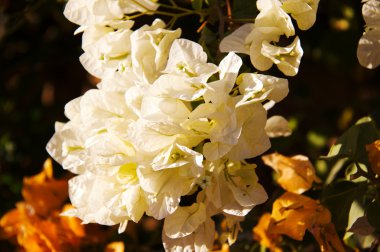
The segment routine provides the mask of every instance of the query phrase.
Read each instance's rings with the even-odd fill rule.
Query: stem
[[[176,10],[182,11],[185,12],[192,12],[192,10],[186,8],[180,7],[174,3],[172,3],[173,5],[174,6],[161,3],[157,3],[161,6],[165,8]]]
[[[149,13],[147,12],[141,12],[143,13],[139,13],[131,16],[126,15],[125,18],[127,20],[131,20],[137,18],[141,16],[146,15]]]
[[[178,6],[175,2],[174,0],[170,0],[170,2],[173,6],[178,7]]]
[[[146,12],[149,14],[153,14],[151,15],[156,14],[167,16],[170,16],[175,17],[179,14],[169,13],[171,12],[159,11],[154,11],[150,12]]]
[[[240,19],[231,19],[232,22],[245,23],[249,22],[253,22],[256,20],[253,18],[244,18]]]

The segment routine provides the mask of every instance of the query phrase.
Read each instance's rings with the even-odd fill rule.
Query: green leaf
[[[375,124],[370,117],[365,117],[360,119],[357,123],[345,132],[342,136],[338,138],[336,142],[331,148],[327,156],[327,159],[336,160],[342,158],[348,157],[353,161],[368,164],[367,153],[365,147],[365,145],[369,144],[380,138],[380,136]]]
[[[335,163],[330,170],[328,176],[325,181],[325,185],[331,184],[338,174],[341,169],[346,165],[347,159],[348,158],[344,158],[340,159],[336,162]]]
[[[351,163],[347,168],[345,172],[346,181],[347,180],[349,180],[355,182],[361,182],[368,181],[367,174],[368,170],[366,166],[362,164],[355,163]],[[358,168],[359,165],[359,170]]]
[[[195,10],[199,10],[202,9],[203,5],[203,0],[191,0],[191,4],[193,9]]]
[[[346,229],[350,210],[353,201],[359,197],[363,195],[367,188],[367,183],[355,183],[348,181],[339,181],[326,187],[323,193],[322,198],[322,203],[328,207],[331,212],[333,221],[338,231],[342,231]]]
[[[380,201],[378,200],[376,200],[368,205],[366,213],[370,225],[378,231],[380,231]]]

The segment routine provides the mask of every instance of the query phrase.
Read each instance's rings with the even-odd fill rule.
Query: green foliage
[[[365,147],[365,145],[369,144],[380,138],[379,133],[373,120],[369,117],[365,117],[357,121],[355,125],[345,132],[342,136],[338,138],[336,142],[331,148],[326,159],[335,160],[343,158],[348,158],[354,162],[358,162],[368,164],[367,153]]]
[[[339,181],[327,186],[323,192],[322,199],[322,203],[328,207],[331,212],[333,221],[338,231],[342,231],[347,227],[348,217],[352,202],[359,197],[365,192],[367,187],[367,183],[356,183],[348,181]]]

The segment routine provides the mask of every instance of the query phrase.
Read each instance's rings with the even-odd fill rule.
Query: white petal
[[[187,207],[180,207],[172,214],[166,218],[164,223],[163,232],[170,238],[181,238],[189,235],[195,231],[200,225],[206,221],[206,209],[204,203],[195,203],[191,206]]]
[[[364,34],[359,41],[359,43],[357,51],[357,56],[360,64],[365,67],[370,69],[374,69],[380,65],[380,30],[370,30]]]
[[[273,116],[268,119],[265,128],[265,130],[268,136],[272,138],[279,137],[286,137],[290,135],[291,135],[292,131],[289,127],[288,122],[284,117],[280,116],[276,115],[278,116]]]
[[[245,41],[248,36],[252,31],[254,29],[254,25],[252,24],[244,24],[229,35],[223,38],[221,42],[220,43],[219,48],[221,52],[236,52],[240,53],[249,54],[249,45],[247,45]]]

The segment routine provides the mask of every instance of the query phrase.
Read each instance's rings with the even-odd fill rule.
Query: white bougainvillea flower
[[[242,66],[242,62],[241,58],[231,51],[227,56],[222,59],[219,65],[219,80],[211,82],[207,84],[207,89],[203,97],[206,103],[210,102],[217,106],[221,105],[227,102],[231,97],[229,94],[235,84],[239,71],[240,67]]]
[[[316,20],[316,15],[318,7],[319,1],[320,0],[282,0],[283,4],[282,5],[282,9],[286,12],[290,14],[292,18],[296,20],[298,27],[302,30],[306,30],[312,27]]]
[[[156,171],[173,168],[186,167],[185,170],[186,171],[183,175],[193,174],[194,176],[198,176],[201,172],[203,166],[202,161],[203,163],[203,155],[186,147],[176,144],[174,144],[165,149],[160,153],[156,155],[151,164],[153,170]]]
[[[151,96],[146,96],[142,99],[141,108],[141,116],[145,119],[151,121],[157,122],[161,121],[172,122],[179,124],[187,119],[191,111],[190,110],[186,103],[185,103],[179,99],[169,97]]]
[[[208,163],[205,169],[209,169],[212,174],[212,178],[209,186],[205,190],[207,201],[214,205],[214,207],[227,214],[238,216],[245,216],[253,207],[266,201],[268,197],[263,187],[258,183],[258,179],[255,170],[255,165],[244,163],[239,161],[235,162],[231,161],[220,160]]]
[[[111,225],[120,224],[120,232],[124,231],[128,220],[132,220],[136,222],[141,218],[147,207],[144,194],[140,188],[136,174],[136,165],[127,165],[120,167],[119,175],[112,177],[104,177],[92,174],[88,172],[84,173],[69,180],[69,193],[70,199],[75,209],[69,212],[70,215],[78,217],[85,223],[97,223],[105,225]]]
[[[240,106],[236,108],[236,115],[238,128],[241,128],[240,137],[239,135],[237,143],[232,146],[226,156],[227,157],[232,160],[241,160],[251,158],[260,155],[270,148],[270,142],[268,137],[265,132],[264,128],[266,123],[267,115],[266,111],[261,104],[252,104],[247,106]]]
[[[242,95],[241,100],[237,103],[237,107],[238,106],[251,103],[263,102],[266,100],[272,100],[277,103],[286,97],[289,92],[288,84],[288,80],[283,78],[279,78],[267,75],[247,73],[242,73],[238,78],[236,83],[238,84],[240,94]]]
[[[232,98],[225,104],[215,105],[211,103],[200,104],[192,113],[189,117],[189,121],[197,122],[207,120],[209,127],[206,132],[209,136],[210,142],[205,143],[203,147],[203,154],[207,160],[216,160],[222,157],[228,153],[234,145],[236,145],[239,139],[242,129],[241,125],[238,125],[237,116],[235,110],[235,105]]]
[[[215,235],[215,223],[207,213],[205,203],[195,203],[188,207],[180,207],[171,215],[165,219],[162,235],[163,244],[166,251],[189,251],[204,252],[211,251]]]
[[[275,64],[276,64],[280,71],[282,71],[285,75],[292,76],[297,75],[298,71],[303,52],[300,42],[299,38],[297,36],[293,42],[289,45],[285,47],[281,47],[273,45],[266,41],[264,41],[261,50],[261,54],[265,56],[269,59]]]
[[[255,20],[255,27],[275,27],[279,29],[281,33],[286,35],[288,37],[295,35],[295,31],[290,17],[281,7],[282,3],[278,0],[257,0],[257,6],[260,11],[258,15]]]
[[[85,28],[81,28],[81,27],[77,29],[77,32],[82,32],[83,30],[82,39],[82,49],[85,51],[90,50],[91,46],[98,42],[103,36],[107,36],[107,35],[119,30],[129,30],[133,27],[134,23],[134,21],[130,20],[115,20],[109,22],[105,25],[101,24],[96,24],[90,25]]]
[[[202,95],[206,92],[207,88],[206,82],[195,82],[194,84],[195,79],[190,80],[190,79],[186,77],[181,75],[171,74],[163,74],[152,84],[152,88],[150,88],[150,94],[157,96],[172,98],[184,101],[188,101],[188,102],[200,99]]]
[[[220,45],[221,52],[234,51],[251,55],[250,56],[252,65],[259,70],[266,71],[274,64],[286,75],[293,76],[298,72],[298,69],[303,52],[298,37],[289,45],[285,47],[277,46],[273,44],[279,41],[281,34],[281,30],[276,27],[257,27],[251,24],[246,24],[241,27],[231,34],[223,39]]]
[[[257,27],[253,24],[244,24],[232,33],[224,38],[221,42],[219,48],[223,52],[235,52],[242,53],[250,55],[251,62],[254,67],[261,71],[265,71],[269,69],[273,64],[273,62],[265,56],[261,54],[262,45],[264,41],[274,42],[278,42],[280,37],[282,33],[280,29],[276,27]]]
[[[368,0],[364,2],[362,10],[363,17],[366,23],[366,29],[363,35],[359,41],[357,52],[357,56],[360,64],[365,67],[371,69],[378,67],[380,64],[380,2],[376,0]]]
[[[169,57],[165,70],[162,72],[167,73],[174,74],[186,77],[187,81],[192,83],[195,87],[196,85],[200,86],[204,85],[210,77],[218,71],[218,67],[211,63],[207,63],[207,54],[203,50],[202,46],[197,43],[184,39],[176,39],[173,43],[170,50]]]
[[[240,53],[249,54],[250,50],[250,45],[252,41],[247,41],[246,39],[251,33],[254,29],[254,24],[250,23],[241,26],[234,31],[229,35],[223,38],[221,42],[220,43],[219,48],[221,52],[235,52]]]
[[[159,76],[165,67],[168,59],[169,51],[173,41],[179,37],[181,33],[181,29],[177,29],[173,31],[164,29],[165,24],[161,19],[156,19],[151,26],[145,25],[133,32],[131,36],[132,60],[132,64],[133,70],[137,76],[141,76],[148,83],[153,83]]]
[[[68,170],[75,174],[80,174],[84,172],[86,168],[84,167],[86,156],[86,151],[84,147],[84,134],[77,129],[82,125],[69,122],[65,124],[57,122],[55,125],[55,132],[53,136],[48,143],[46,147],[47,151],[57,162],[61,164],[63,168]]]
[[[167,217],[165,221],[163,230],[168,237],[173,239],[177,238],[181,238],[189,235],[195,231],[200,225],[206,221],[207,215],[206,207],[204,203],[195,203],[188,207],[180,207],[171,215]]]
[[[86,70],[91,74],[99,78],[104,78],[107,72],[124,71],[126,69],[131,68],[131,60],[130,56],[131,52],[131,46],[130,37],[133,31],[129,29],[119,29],[117,30],[102,34],[96,42],[91,43],[87,36],[88,32],[85,32],[83,38],[88,40],[83,40],[85,44],[83,44],[85,52],[80,57],[80,61]]]
[[[148,199],[156,199],[150,201],[148,214],[157,219],[162,219],[173,213],[173,211],[177,208],[180,201],[180,197],[188,194],[194,187],[198,179],[202,174],[203,170],[203,155],[183,146],[177,144],[173,144],[154,157],[151,167],[145,166],[140,166],[138,170],[138,174],[141,186],[148,195]],[[173,202],[168,209],[166,206],[168,201]]]
[[[280,30],[276,27],[257,27],[250,33],[246,40],[250,45],[249,49],[249,53],[252,65],[256,68],[261,71],[265,71],[271,68],[274,62],[266,56],[262,54],[262,50],[264,42],[271,43],[275,43],[279,41],[281,35]]]
[[[87,25],[104,22],[112,20],[122,19],[125,14],[131,14],[137,12],[144,12],[153,11],[158,8],[158,4],[154,3],[157,1],[149,0],[116,0],[112,1],[106,0],[69,0],[65,7],[64,14],[66,18],[70,21],[79,25]]]
[[[276,115],[269,118],[268,119],[265,128],[265,130],[267,134],[270,138],[281,137],[286,137],[291,135],[292,131],[290,127],[289,126],[288,122],[285,118],[281,116]]]

